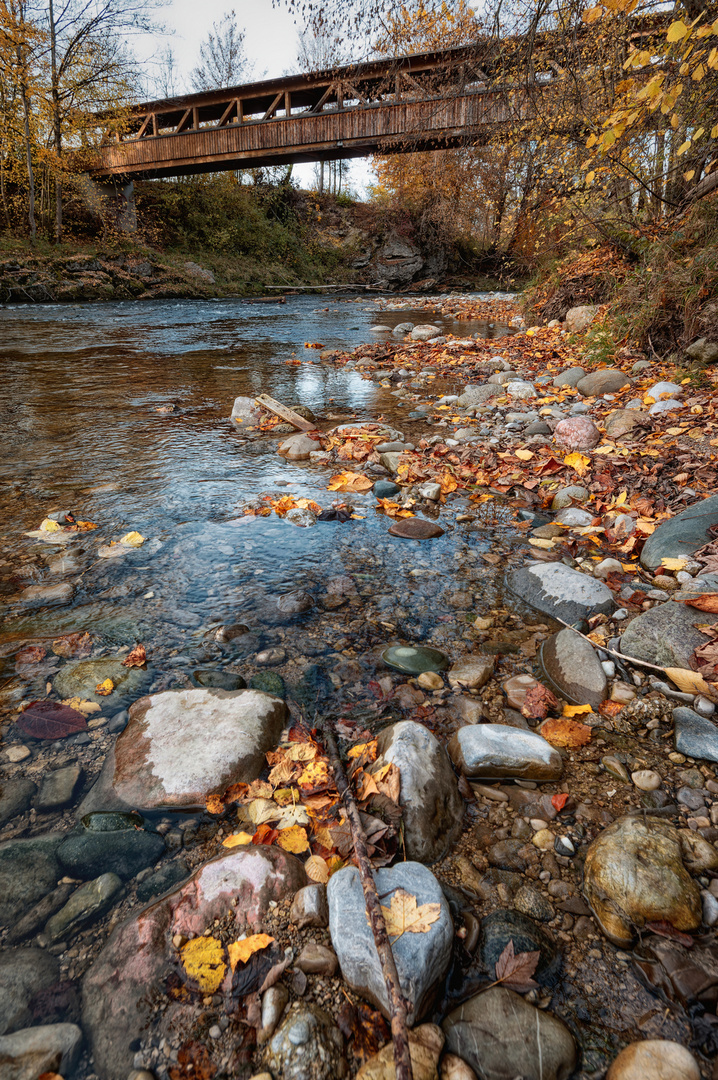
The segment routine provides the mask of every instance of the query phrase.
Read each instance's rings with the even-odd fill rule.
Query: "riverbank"
[[[373,859],[382,869],[383,904],[398,885],[424,909],[426,927],[393,932],[395,951],[433,1063],[443,1050],[442,1078],[504,1077],[506,1060],[528,1074],[537,1054],[558,1076],[601,1076],[626,1044],[655,1038],[693,1047],[698,1066],[663,1041],[655,1052],[693,1075],[711,1076],[713,1003],[705,994],[718,915],[718,749],[711,625],[714,593],[710,525],[717,521],[713,374],[707,366],[700,379],[627,349],[610,369],[586,357],[591,324],[526,328],[509,298],[457,296],[375,300],[368,321],[366,298],[334,304],[311,326],[288,306],[291,341],[275,323],[253,355],[247,316],[228,307],[179,333],[175,309],[131,338],[114,327],[47,330],[58,352],[45,369],[59,380],[42,404],[19,351],[10,359],[21,380],[9,405],[23,435],[11,451],[16,503],[5,502],[2,754],[3,971],[26,967],[12,1024],[27,1045],[28,1024],[71,1022],[65,1077],[124,1079],[136,1068],[162,1080],[270,1074],[274,1079],[388,1075],[359,1069],[389,1038],[362,905],[355,899],[349,839],[316,720],[333,723],[359,799]],[[296,434],[254,407],[259,373],[263,390],[310,415],[316,434]],[[496,965],[510,944],[534,966],[513,980]],[[141,348],[174,358],[154,367]],[[62,518],[69,500],[85,527]],[[18,328],[16,350],[34,328]]]

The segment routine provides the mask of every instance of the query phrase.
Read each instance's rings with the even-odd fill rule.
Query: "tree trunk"
[[[32,149],[29,118],[29,104],[26,85],[23,77],[20,84],[20,92],[23,109],[23,121],[29,189],[28,219],[30,228],[31,242],[35,244],[36,236],[35,205],[35,187],[34,170],[32,160]],[[18,60],[22,66],[22,53],[18,47]]]
[[[62,165],[62,134],[58,72],[57,65],[56,30],[54,15],[53,0],[49,0],[50,41],[51,45],[51,87],[53,131],[57,161],[57,170],[55,178],[55,242],[58,243],[62,240],[63,222],[62,189],[61,171]]]

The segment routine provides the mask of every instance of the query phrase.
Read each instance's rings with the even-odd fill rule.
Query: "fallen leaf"
[[[676,572],[682,570],[687,565],[687,560],[682,558],[670,558],[664,557],[661,561],[661,566],[665,569]]]
[[[550,710],[558,710],[559,702],[553,693],[542,684],[538,683],[527,691],[521,710],[522,715],[529,719],[545,719]]]
[[[576,748],[588,744],[591,740],[592,732],[590,727],[565,717],[547,719],[540,727],[540,734],[552,745],[556,747]]]
[[[587,472],[591,462],[589,457],[578,452],[574,452],[566,456],[564,460],[564,464],[572,469],[580,476],[584,476]]]
[[[276,842],[278,835],[278,831],[265,823],[259,825],[252,838],[252,844],[256,846],[263,844],[269,846]]]
[[[30,646],[15,653],[15,660],[16,664],[33,664],[38,663],[44,659],[47,654],[47,650],[40,646]]]
[[[63,531],[61,526],[56,521],[46,518],[41,522],[40,531],[45,532],[52,532]]]
[[[206,809],[210,814],[217,815],[224,813],[225,807],[221,796],[216,794],[211,794],[206,797],[205,803]]]
[[[119,543],[123,545],[138,548],[144,543],[145,539],[138,531],[131,531],[120,539]]]
[[[664,920],[646,922],[645,928],[661,936],[678,942],[688,949],[692,948],[695,943],[693,938],[686,934],[676,929],[671,923]]]
[[[85,730],[87,726],[86,718],[79,711],[54,701],[45,700],[30,703],[17,719],[16,726],[24,735],[43,740],[54,740],[64,738]]]
[[[212,937],[202,936],[188,941],[182,948],[180,952],[181,961],[187,975],[196,982],[202,992],[209,994],[215,993],[219,988],[226,972],[226,964],[224,960],[224,947],[220,941]]]
[[[713,614],[718,614],[718,593],[705,593],[701,595],[681,602],[698,610]]]
[[[306,765],[306,766],[299,776],[297,782],[299,787],[303,794],[311,795],[325,789],[330,782],[328,768],[328,763],[324,760],[315,760]]]
[[[399,887],[392,896],[390,907],[381,906],[385,920],[387,932],[395,941],[406,932],[417,933],[424,933],[429,932],[430,926],[440,918],[442,906],[438,903],[427,903],[417,907],[417,898]]]
[[[263,933],[253,935],[229,944],[228,951],[231,970],[234,972],[238,963],[246,963],[253,954],[265,948],[276,940],[273,937]]]
[[[122,662],[124,666],[129,668],[136,667],[143,667],[146,663],[147,659],[145,646],[143,644],[139,644],[133,649]]]
[[[52,642],[52,651],[57,655],[66,658],[83,658],[89,656],[92,650],[92,640],[88,632],[78,632],[62,636]]]
[[[317,747],[307,743],[294,743],[286,752],[285,757],[290,760],[296,762],[302,762],[313,761],[317,755]]]
[[[409,508],[403,508],[396,502],[388,498],[378,498],[377,502],[381,511],[387,516],[394,518],[410,518],[416,516]]]
[[[521,460],[526,461],[531,460],[534,456],[533,452],[525,449],[516,449],[515,456]]]
[[[551,796],[551,803],[558,813],[564,808],[569,799],[569,793],[557,793]]]
[[[716,700],[716,688],[708,683],[701,675],[688,669],[676,668],[663,668],[666,674],[679,690],[685,693],[697,694],[701,694],[714,701]]]
[[[86,716],[101,711],[101,707],[98,703],[80,699],[79,697],[74,697],[62,700],[61,704],[78,711]]]
[[[348,471],[331,477],[326,490],[331,491],[357,493],[366,492],[370,490],[374,482],[363,474]]]
[[[109,696],[114,690],[114,684],[111,678],[108,677],[96,686],[95,693],[100,696]]]
[[[312,881],[325,884],[329,881],[329,868],[325,860],[317,855],[312,855],[303,866],[307,875]]]
[[[513,939],[510,939],[497,961],[495,967],[495,981],[516,990],[528,991],[539,986],[531,977],[536,970],[540,957],[540,951],[536,951],[515,953]]]
[[[306,830],[298,825],[294,825],[288,828],[280,829],[277,841],[277,845],[283,849],[292,853],[298,854],[309,849],[309,842]]]
[[[562,715],[569,718],[574,716],[592,712],[591,706],[587,704],[581,705],[575,705],[573,706],[566,704],[563,709]]]
[[[529,544],[535,547],[545,550],[551,550],[556,544],[556,540],[553,538],[541,538],[531,537],[528,541]]]
[[[229,835],[222,840],[222,845],[227,848],[232,848],[238,846],[247,845],[253,843],[253,834],[245,832],[240,832],[238,833]]]

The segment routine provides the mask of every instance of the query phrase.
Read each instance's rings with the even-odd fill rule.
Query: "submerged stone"
[[[444,535],[444,530],[436,524],[425,519],[416,517],[396,520],[387,531],[391,535],[403,538],[421,540],[435,538]]]
[[[389,646],[381,655],[383,662],[398,671],[409,674],[420,674],[427,671],[440,672],[450,667],[448,657],[441,651],[427,647],[397,646]]]
[[[192,672],[191,679],[194,684],[199,687],[221,689],[229,691],[234,691],[246,688],[246,683],[242,676],[234,673],[215,670],[206,670],[200,669]]]
[[[279,697],[284,698],[286,694],[286,687],[283,679],[278,673],[269,671],[257,673],[250,678],[249,683],[249,688]]]

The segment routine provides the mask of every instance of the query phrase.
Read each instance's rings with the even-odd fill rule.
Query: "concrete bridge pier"
[[[134,188],[134,182],[121,177],[100,180],[84,175],[81,179],[81,184],[88,209],[101,218],[105,231],[126,234],[134,234],[137,230],[137,219]]]

